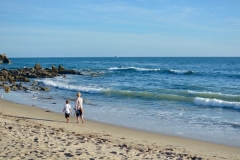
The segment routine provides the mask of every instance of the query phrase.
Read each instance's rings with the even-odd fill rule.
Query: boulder
[[[37,70],[41,70],[43,68],[37,63],[36,63],[34,68]]]
[[[54,72],[58,72],[58,70],[53,64],[52,66],[52,71]]]
[[[37,86],[38,84],[38,82],[34,81],[33,84],[29,85],[32,86]]]
[[[14,85],[16,82],[17,81],[13,80],[9,79],[9,83],[10,83]]]
[[[10,65],[11,61],[7,58],[4,58],[2,61],[2,63],[9,63]]]
[[[12,89],[8,86],[5,86],[4,88],[5,92],[8,92]]]
[[[65,68],[63,66],[59,65],[58,69],[59,73],[61,71],[65,71]]]
[[[11,63],[10,58],[9,60],[5,54],[0,54],[0,63]]]
[[[16,85],[12,85],[10,88],[12,89],[10,90],[17,90],[17,89]]]
[[[11,83],[16,80],[15,79],[13,76],[12,76],[10,75],[7,77],[10,84]]]
[[[4,76],[0,76],[0,81],[6,81],[5,77]]]
[[[26,77],[24,77],[23,80],[25,82],[30,82],[30,80]]]
[[[20,90],[26,89],[26,87],[21,86],[17,86],[17,89]]]
[[[80,74],[80,72],[73,70],[66,70],[62,71],[59,71],[58,73],[63,75],[66,74]]]
[[[1,60],[5,59],[3,58],[7,56],[4,54],[0,54],[0,60]]]
[[[40,90],[47,91],[50,89],[46,87],[41,87],[40,85],[40,88],[39,86]]]

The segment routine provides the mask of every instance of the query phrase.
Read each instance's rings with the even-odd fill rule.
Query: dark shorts
[[[81,110],[77,110],[76,113],[76,117],[78,117],[82,115],[82,111]]]
[[[65,118],[69,118],[70,116],[70,114],[66,113],[65,114]]]

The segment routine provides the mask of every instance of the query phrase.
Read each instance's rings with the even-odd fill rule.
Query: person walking
[[[84,120],[83,116],[84,112],[83,105],[83,100],[81,96],[81,94],[80,92],[77,93],[77,97],[75,105],[75,108],[77,121],[78,124],[81,117],[82,123],[83,124],[84,124]]]
[[[65,118],[67,119],[67,123],[69,123],[70,119],[68,118],[70,118],[71,110],[71,105],[70,105],[68,100],[66,100],[66,103],[62,111],[63,112],[65,112]]]

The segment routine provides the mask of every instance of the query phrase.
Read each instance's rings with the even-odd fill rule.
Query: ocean
[[[0,64],[0,68],[15,69],[26,67],[34,67],[37,62],[44,68],[49,68],[53,65],[57,68],[60,64],[65,68],[80,71],[85,75],[66,75],[66,78],[59,76],[54,78],[32,79],[41,85],[49,87],[50,91],[35,91],[31,92],[17,91],[10,91],[10,93],[5,93],[3,89],[0,92],[4,99],[32,106],[40,107],[57,112],[61,112],[65,103],[66,99],[70,100],[70,105],[74,107],[76,93],[80,91],[84,100],[85,118],[96,121],[152,132],[196,139],[217,143],[240,147],[240,58],[233,57],[229,58],[221,58],[173,57],[169,58],[165,57],[116,57],[82,58],[74,57],[76,58],[10,58],[13,64]],[[91,76],[91,73],[98,73],[97,76]],[[29,85],[29,83],[23,83],[23,85]]]

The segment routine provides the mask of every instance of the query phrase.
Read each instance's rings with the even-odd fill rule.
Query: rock
[[[0,54],[0,63],[11,63],[10,58],[9,60],[5,54]]]
[[[5,82],[7,81],[13,86],[9,87],[4,87],[2,84],[2,88],[4,88],[6,92],[9,92],[11,89],[16,90],[14,89],[21,90],[42,90],[46,91],[50,89],[49,88],[43,87],[39,87],[37,82],[35,82],[27,87],[16,85],[15,86],[16,82],[30,82],[31,80],[31,78],[53,78],[57,76],[63,76],[63,78],[66,78],[67,73],[68,74],[85,75],[80,72],[79,71],[66,69],[62,66],[61,65],[57,68],[53,65],[52,64],[52,68],[41,69],[43,68],[41,67],[37,62],[33,68],[20,68],[16,70],[8,70],[5,68],[1,69],[0,72],[0,82]],[[92,76],[99,76],[99,74],[97,73],[91,73],[91,72],[87,75]],[[1,58],[0,56],[0,60],[2,60]]]
[[[9,84],[10,83],[14,85],[16,82],[13,80],[9,80]]]
[[[58,72],[58,70],[53,64],[52,67],[53,72]]]
[[[113,151],[109,153],[116,154],[119,152]]]
[[[8,92],[12,89],[8,86],[5,86],[4,88],[5,92]]]
[[[6,58],[5,54],[0,54],[0,60],[2,60],[5,56]]]
[[[38,142],[39,140],[36,136],[34,139],[34,142]]]
[[[39,86],[40,90],[47,91],[50,89],[46,87],[40,87]]]
[[[11,88],[11,90],[17,90],[17,89],[16,85],[12,85]]]
[[[4,59],[3,59],[2,63],[9,63],[10,65],[11,61],[7,58],[6,58]]]
[[[38,63],[34,65],[36,66],[34,68],[37,70],[41,70],[42,68]]]
[[[32,86],[37,86],[38,84],[38,82],[34,81],[33,84],[29,85]]]
[[[94,77],[98,75],[96,73],[92,73],[92,74],[90,75]]]
[[[25,82],[30,82],[30,80],[26,77],[24,77],[23,80]]]
[[[0,76],[0,81],[5,81],[5,77],[4,76]]]
[[[59,65],[58,69],[59,73],[61,71],[65,71],[65,68],[63,66]]]

